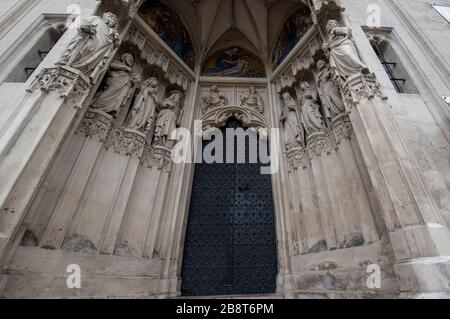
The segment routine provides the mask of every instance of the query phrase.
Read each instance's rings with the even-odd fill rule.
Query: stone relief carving
[[[318,72],[317,79],[318,90],[320,98],[324,107],[325,114],[327,118],[332,119],[345,111],[345,106],[342,100],[342,96],[339,90],[337,83],[336,76],[328,64],[324,60],[319,60],[317,63]]]
[[[159,113],[157,118],[155,131],[154,138],[154,144],[159,146],[170,147],[171,135],[174,131],[180,124],[181,119],[183,114],[182,105],[181,103],[184,95],[181,91],[175,90],[170,93],[168,98],[167,98],[159,105],[158,109]]]
[[[250,86],[248,93],[240,93],[240,106],[244,107],[248,107],[255,110],[260,113],[264,113],[264,104],[263,100],[259,94],[257,93],[256,89],[253,85],[251,88]]]
[[[227,98],[224,94],[220,93],[219,89],[217,85],[213,85],[210,89],[210,92],[202,96],[202,103],[201,108],[202,114],[204,114],[210,110],[215,108],[224,107],[228,105],[229,103]]]
[[[317,133],[312,136],[308,139],[308,145],[309,159],[311,160],[316,157],[320,157],[321,156],[330,154],[336,149],[337,145],[332,131],[324,132]]]
[[[354,135],[354,130],[350,120],[348,116],[344,114],[339,115],[341,116],[336,117],[333,121],[333,130],[335,137],[336,143],[339,144],[343,139],[347,139]]]
[[[131,113],[131,118],[127,126],[128,128],[136,130],[142,130],[148,133],[152,128],[156,119],[156,114],[159,102],[158,94],[159,86],[159,80],[153,77],[148,79],[142,84],[141,89],[132,108]]]
[[[284,139],[285,145],[287,150],[298,147],[304,147],[305,145],[304,131],[302,125],[299,120],[297,109],[298,109],[298,104],[289,92],[284,92],[282,95],[283,102],[285,106],[285,109],[283,109],[282,114],[280,120],[284,128]]]
[[[114,50],[120,45],[119,35],[116,29],[118,24],[117,17],[113,14],[107,11],[102,17],[94,16],[89,17],[83,20],[78,30],[78,35],[72,41],[61,58],[56,65],[66,65],[81,71],[90,79],[91,83],[95,83],[102,71],[106,66],[109,59]]]
[[[137,74],[133,73],[134,59],[133,54],[125,53],[118,59],[113,61],[107,76],[106,88],[97,94],[92,104],[92,108],[98,109],[111,114],[116,114],[119,112],[120,108],[124,106],[124,102],[130,98],[130,94],[134,85],[141,79]]]
[[[322,114],[320,112],[320,107],[318,103],[316,91],[312,88],[308,82],[304,81],[300,83],[300,88],[302,92],[301,103],[301,121],[308,136],[326,129],[325,124],[323,120]]]
[[[368,74],[360,74],[350,78],[343,84],[342,93],[343,97],[343,101],[348,111],[351,111],[353,107],[357,105],[359,101],[365,98],[370,98],[378,96],[386,100],[387,98],[383,94],[378,81],[374,73]]]
[[[346,79],[351,76],[361,73],[366,74],[370,72],[361,60],[357,51],[355,44],[352,39],[352,30],[348,27],[339,27],[337,20],[329,20],[326,26],[326,30],[328,37],[328,42],[324,45],[324,49],[327,55],[329,55],[330,66],[341,78]]]

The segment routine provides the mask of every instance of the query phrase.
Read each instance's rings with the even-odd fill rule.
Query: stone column
[[[59,249],[67,233],[67,230],[76,211],[101,150],[103,144],[111,126],[113,120],[111,116],[103,112],[91,109],[86,112],[86,113],[76,134],[79,138],[84,137],[84,142],[80,153],[73,168],[54,209],[50,220],[40,242],[40,246],[44,248],[55,249]]]
[[[402,290],[410,296],[418,296],[412,292],[428,293],[448,291],[448,273],[446,269],[450,262],[450,235],[448,229],[432,204],[405,145],[401,139],[389,110],[389,103],[382,93],[377,80],[374,74],[356,74],[348,79],[343,86],[344,101],[349,112],[350,119],[354,128],[368,171],[381,205],[384,220],[390,237],[396,260],[395,269]]]

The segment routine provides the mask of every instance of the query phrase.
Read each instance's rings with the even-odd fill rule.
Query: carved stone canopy
[[[204,114],[201,119],[202,125],[203,127],[198,131],[205,131],[214,128],[220,128],[224,126],[230,118],[235,118],[241,121],[244,126],[248,128],[261,129],[269,129],[269,125],[263,115],[255,110],[251,108],[243,106],[227,106],[212,110]]]

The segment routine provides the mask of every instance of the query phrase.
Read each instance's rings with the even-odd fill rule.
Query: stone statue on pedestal
[[[300,87],[302,91],[301,105],[301,121],[308,136],[321,131],[326,128],[325,126],[322,115],[320,112],[320,107],[317,100],[317,96],[316,91],[312,88],[308,82],[305,81],[300,83]]]
[[[287,150],[298,147],[304,147],[305,145],[304,133],[303,129],[299,120],[297,111],[298,107],[297,103],[294,99],[289,92],[284,92],[282,96],[285,108],[282,112],[281,118],[280,120],[284,127],[284,139]]]
[[[169,97],[164,100],[158,107],[159,112],[156,124],[154,139],[154,144],[162,146],[169,147],[168,141],[170,140],[171,136],[174,131],[180,124],[180,120],[183,114],[181,102],[184,95],[181,91],[175,90],[170,93]]]
[[[328,35],[328,42],[325,46],[326,51],[328,51],[331,68],[335,70],[338,75],[344,79],[356,74],[361,73],[366,74],[370,72],[361,60],[356,49],[355,44],[352,39],[352,30],[348,27],[339,27],[337,20],[329,20],[326,27],[326,31]]]
[[[106,88],[97,95],[92,103],[92,107],[108,113],[117,114],[122,106],[124,105],[124,101],[128,98],[132,88],[140,79],[140,77],[133,73],[134,59],[133,55],[126,53],[121,56],[121,58],[112,62],[107,77]]]
[[[159,101],[158,96],[159,80],[153,77],[148,79],[142,84],[140,93],[138,95],[132,109],[131,114],[131,120],[129,121],[128,128],[136,130],[143,130],[147,132],[151,130],[156,118],[157,109]]]
[[[338,88],[336,76],[328,64],[322,60],[318,60],[317,65],[318,73],[317,78],[318,92],[324,107],[325,114],[328,118],[332,119],[345,111],[345,106],[342,100],[342,97]]]
[[[247,94],[243,93],[240,94],[240,96],[241,106],[248,107],[255,110],[260,113],[264,113],[264,105],[263,101],[261,97],[257,92],[255,87],[253,86],[249,88],[249,92]]]
[[[63,55],[57,65],[66,65],[79,70],[89,77],[92,83],[96,82],[101,72],[105,67],[114,50],[120,45],[119,35],[116,29],[118,24],[117,17],[113,14],[107,11],[102,17],[92,16],[82,20],[80,27],[78,29],[78,34],[71,42]]]

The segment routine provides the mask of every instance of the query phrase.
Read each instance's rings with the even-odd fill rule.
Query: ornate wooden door
[[[248,164],[249,154],[248,140],[247,138],[246,164],[233,164],[219,163],[209,164],[203,163],[196,166],[185,244],[182,273],[182,294],[186,296],[198,296],[240,294],[257,294],[274,293],[276,289],[277,261],[274,216],[271,179],[271,175],[262,175],[260,171],[261,163]],[[227,128],[236,128],[242,125],[235,119],[229,121],[223,131]],[[234,154],[238,154],[236,148]],[[204,147],[209,143],[204,143]]]

